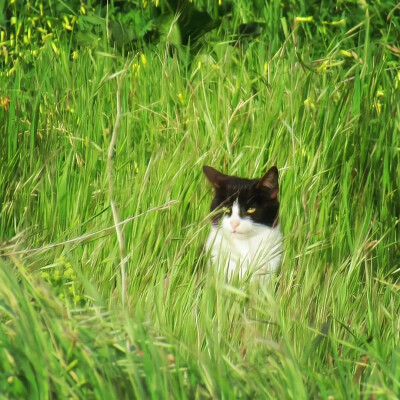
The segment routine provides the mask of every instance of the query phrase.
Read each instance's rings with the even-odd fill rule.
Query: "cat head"
[[[225,232],[239,238],[243,238],[257,234],[264,226],[273,227],[277,224],[278,220],[279,203],[278,198],[279,187],[278,182],[278,169],[274,166],[268,170],[264,176],[258,179],[249,179],[226,175],[209,166],[204,166],[203,171],[209,181],[215,189],[215,194],[211,204],[211,212],[216,212],[212,219],[213,225],[220,225]]]

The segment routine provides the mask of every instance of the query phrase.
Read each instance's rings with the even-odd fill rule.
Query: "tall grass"
[[[18,66],[13,76],[0,75],[1,92],[11,98],[9,110],[0,109],[0,177],[2,252],[0,303],[2,320],[0,331],[1,392],[8,398],[266,398],[277,399],[336,398],[398,398],[400,390],[399,313],[399,148],[399,72],[387,59],[387,51],[370,41],[369,29],[360,27],[358,47],[347,51],[344,42],[332,42],[324,59],[313,60],[311,40],[298,49],[295,31],[268,47],[267,37],[247,42],[247,50],[226,42],[211,43],[197,56],[188,54],[186,62],[165,44],[123,57],[109,49],[102,51],[83,49],[72,59],[72,43],[60,43],[58,56],[50,45],[44,47],[29,72]],[[200,252],[208,231],[208,212],[211,192],[200,170],[205,163],[232,174],[255,177],[275,163],[280,169],[281,226],[285,237],[284,259],[279,273],[267,288],[252,282],[226,282],[206,264]],[[106,169],[107,152],[116,116],[117,73],[126,66],[126,58],[132,61],[121,91],[122,116],[114,160],[114,194],[121,221],[137,215],[123,226],[127,256],[127,307],[121,307],[120,251],[113,226]]]

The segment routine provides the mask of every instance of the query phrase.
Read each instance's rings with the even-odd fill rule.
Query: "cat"
[[[226,175],[209,166],[203,166],[203,172],[216,191],[210,209],[212,218],[211,225],[211,231],[206,242],[205,248],[210,254],[211,264],[223,269],[225,275],[229,278],[238,275],[240,279],[251,273],[252,278],[259,277],[268,279],[271,273],[275,272],[280,263],[282,247],[282,236],[279,223],[278,178],[278,170],[276,166],[271,167],[261,179],[249,179]]]

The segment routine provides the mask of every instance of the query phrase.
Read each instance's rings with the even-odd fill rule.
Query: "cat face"
[[[274,165],[261,179],[249,179],[226,175],[221,173],[213,168],[208,166],[204,166],[203,171],[207,178],[213,186],[215,190],[215,195],[211,204],[211,212],[216,211],[217,213],[213,216],[212,221],[213,225],[220,225],[223,230],[228,234],[238,238],[244,238],[257,234],[261,228],[266,226],[272,227],[277,223],[278,219],[279,202],[277,198],[279,189],[278,182],[278,170]]]

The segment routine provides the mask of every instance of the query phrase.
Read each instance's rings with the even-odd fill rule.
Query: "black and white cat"
[[[278,171],[275,166],[269,169],[267,173],[260,179],[249,179],[226,175],[209,166],[204,166],[202,170],[216,191],[211,204],[212,219],[211,230],[206,243],[206,250],[210,252],[212,264],[224,269],[224,273],[231,277],[236,274],[241,278],[248,273],[268,278],[277,268],[281,259],[282,241],[282,236],[279,225],[278,213],[279,209],[278,194],[279,190],[278,179]]]

